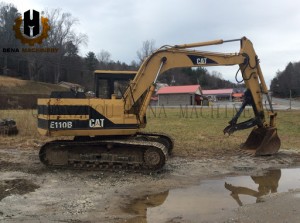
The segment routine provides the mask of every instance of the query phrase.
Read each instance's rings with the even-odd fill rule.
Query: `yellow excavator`
[[[141,65],[138,71],[95,71],[96,97],[88,97],[80,92],[53,92],[50,98],[38,99],[38,130],[40,134],[50,136],[74,136],[73,140],[57,140],[49,142],[42,146],[39,155],[41,162],[48,166],[83,168],[136,168],[156,170],[162,168],[172,151],[174,144],[170,136],[162,133],[153,133],[141,132],[140,129],[146,126],[146,113],[158,76],[171,68],[190,67],[227,66],[238,65],[247,89],[245,93],[245,98],[239,110],[224,130],[224,134],[231,134],[238,130],[254,128],[242,148],[254,150],[256,155],[273,155],[280,149],[280,142],[275,124],[276,113],[274,113],[268,94],[268,90],[259,64],[259,60],[249,39],[244,37],[240,39],[226,40],[218,40],[170,46],[163,46],[151,54]],[[240,41],[240,51],[236,53],[220,53],[194,50],[198,47],[228,43],[233,41]],[[238,123],[238,119],[243,110],[248,105],[252,105],[254,113],[254,117],[247,121]],[[267,122],[263,102],[263,95],[267,96],[270,108],[269,114],[270,118]],[[126,81],[128,84],[127,88],[122,87]]]

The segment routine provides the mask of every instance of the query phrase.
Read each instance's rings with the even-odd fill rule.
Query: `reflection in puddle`
[[[240,206],[244,205],[243,204],[239,197],[239,195],[248,195],[257,198],[256,202],[259,202],[259,198],[264,195],[277,192],[278,184],[279,184],[279,180],[281,176],[281,170],[269,170],[265,176],[251,176],[251,179],[256,183],[254,184],[258,184],[258,188],[257,191],[249,188],[247,187],[239,186],[235,186],[225,182],[225,188],[230,191],[232,192],[231,195],[238,204]]]
[[[300,188],[300,169],[285,169],[281,170],[268,170],[264,176],[248,176],[226,177],[221,179],[201,181],[200,185],[193,186],[186,188],[174,189],[160,193],[145,196],[141,198],[132,201],[130,205],[126,207],[125,211],[136,216],[135,218],[131,219],[128,222],[199,222],[208,221],[223,222],[228,210],[233,210],[242,205],[259,202],[261,196],[277,192],[284,192],[293,189]]]
[[[164,192],[155,194],[147,195],[141,198],[137,199],[134,200],[128,207],[124,209],[127,212],[136,215],[136,217],[130,220],[131,223],[139,222],[144,223],[142,222],[147,222],[147,211],[150,207],[151,208],[162,205],[168,196],[169,192],[170,191],[166,191]]]

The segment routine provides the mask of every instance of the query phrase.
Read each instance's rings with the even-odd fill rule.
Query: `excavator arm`
[[[141,127],[145,124],[144,117],[152,95],[155,88],[155,84],[159,75],[164,72],[172,68],[187,67],[229,66],[238,65],[247,89],[244,102],[234,118],[230,121],[228,126],[224,129],[224,133],[231,134],[235,131],[255,127],[243,147],[245,149],[255,149],[257,155],[267,155],[275,153],[279,150],[280,143],[275,126],[275,114],[269,99],[271,110],[269,114],[270,122],[266,122],[263,105],[263,93],[268,99],[268,90],[260,67],[258,58],[251,42],[245,37],[238,39],[225,41],[221,40],[171,46],[165,46],[159,49],[152,54],[144,61],[124,95],[125,108],[125,112],[130,113],[134,113],[138,118]],[[226,43],[232,41],[240,41],[240,49],[239,53],[220,53],[194,50],[193,48]],[[252,105],[255,117],[245,122],[237,123],[239,117],[243,110],[248,105]]]

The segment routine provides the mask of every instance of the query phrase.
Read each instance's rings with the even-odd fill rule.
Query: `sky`
[[[47,9],[61,8],[63,12],[69,12],[80,21],[76,27],[77,31],[88,35],[88,45],[80,48],[80,53],[83,57],[89,51],[98,52],[105,50],[111,53],[111,59],[129,64],[134,60],[138,60],[136,52],[142,47],[143,40],[154,40],[156,49],[163,45],[172,45],[220,39],[226,40],[240,38],[245,36],[251,40],[259,58],[262,71],[268,85],[275,76],[276,72],[284,70],[288,62],[300,62],[300,15],[299,11],[300,1],[294,0],[253,0],[249,1],[235,0],[84,0],[3,0],[7,3],[13,3],[22,14],[29,9],[40,11]],[[228,67],[211,67],[207,70],[221,72],[223,78],[235,82],[235,74],[238,69],[237,65]],[[205,50],[216,52],[233,53],[239,51],[239,42],[203,48]]]

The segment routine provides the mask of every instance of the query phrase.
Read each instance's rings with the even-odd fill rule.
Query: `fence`
[[[179,118],[224,118],[233,117],[236,113],[240,107],[233,104],[232,106],[225,105],[221,107],[220,105],[202,106],[187,106],[189,105],[181,106],[183,105],[177,106],[171,106],[165,107],[164,105],[160,106],[149,106],[147,112],[147,116],[151,118],[166,118],[172,116],[176,116]],[[251,107],[246,107],[243,112],[244,113],[240,116],[246,118],[253,116],[253,112]]]

